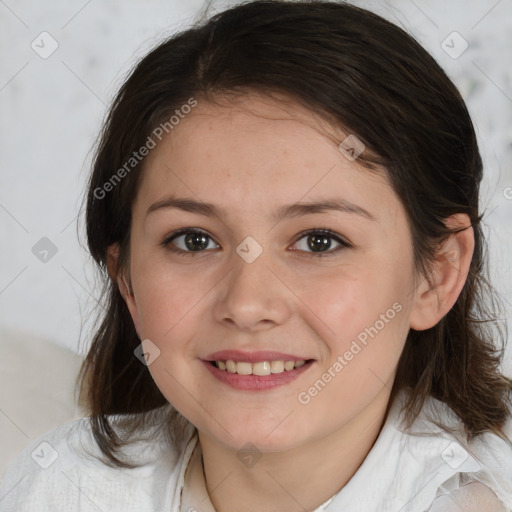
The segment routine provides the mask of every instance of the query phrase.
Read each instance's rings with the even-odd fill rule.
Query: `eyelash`
[[[338,236],[335,232],[325,228],[319,228],[303,231],[297,235],[298,237],[294,244],[306,236],[312,234],[319,234],[333,239],[340,244],[340,246],[328,252],[322,253],[318,253],[310,252],[309,254],[315,257],[328,257],[334,255],[342,249],[350,248],[354,247],[343,239]],[[175,247],[171,247],[170,244],[173,240],[181,235],[190,233],[201,234],[212,240],[214,240],[207,233],[199,229],[184,228],[173,232],[168,236],[159,244],[165,248],[180,255],[193,256],[198,253],[204,252],[206,251],[185,251]]]

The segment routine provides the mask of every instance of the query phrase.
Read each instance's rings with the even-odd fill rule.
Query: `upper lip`
[[[280,360],[287,361],[296,361],[303,360],[307,361],[310,358],[274,351],[262,351],[246,352],[238,350],[222,350],[209,355],[203,360],[210,361],[223,361],[232,360],[236,362],[249,362],[254,363],[259,362]]]

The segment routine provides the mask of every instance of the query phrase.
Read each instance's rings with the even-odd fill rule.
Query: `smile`
[[[306,360],[290,361],[279,360],[271,361],[265,361],[253,363],[249,362],[228,360],[224,361],[219,360],[214,362],[214,363],[218,369],[232,373],[236,373],[240,375],[249,375],[266,376],[272,374],[278,374],[298,368],[305,364]]]
[[[316,360],[310,359],[308,360],[286,361],[282,360],[272,361],[261,361],[253,363],[243,361],[223,360],[208,361],[202,360],[202,362],[209,372],[220,382],[238,390],[253,391],[260,391],[269,390],[285,384],[289,383],[310,369]]]

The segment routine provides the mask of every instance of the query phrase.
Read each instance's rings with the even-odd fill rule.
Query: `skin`
[[[148,369],[164,396],[198,428],[208,493],[216,511],[275,512],[313,510],[341,489],[354,475],[375,442],[382,427],[397,364],[410,328],[421,330],[434,326],[453,306],[466,280],[474,245],[472,227],[450,238],[440,251],[431,286],[424,277],[415,275],[412,241],[404,208],[383,174],[367,171],[341,153],[336,145],[346,136],[327,126],[301,105],[252,94],[236,104],[202,102],[148,155],[132,213],[129,269],[121,273],[117,267],[118,244],[109,247],[109,270],[124,297],[141,340],[150,339],[161,352]],[[309,370],[287,385],[264,391],[239,391],[219,382],[204,368],[201,358],[221,349],[275,350],[315,359]],[[398,301],[402,308],[307,405],[297,399],[349,349],[352,341]],[[375,221],[353,213],[329,211],[273,222],[269,217],[279,205],[340,197],[370,211]],[[160,209],[146,216],[147,207],[171,193],[223,206],[227,216],[218,219],[172,208]],[[302,230],[329,228],[353,246],[333,252],[340,245],[330,237],[330,256],[320,257],[307,245],[308,236],[297,237]],[[196,253],[182,236],[164,248],[160,243],[175,230],[193,227],[208,232],[208,248]],[[247,263],[235,250],[250,235],[264,250],[252,263]],[[254,466],[246,467],[236,455],[249,442],[263,454]],[[469,219],[463,214],[447,219],[447,224],[469,226]],[[191,253],[183,256],[169,250],[173,245]]]

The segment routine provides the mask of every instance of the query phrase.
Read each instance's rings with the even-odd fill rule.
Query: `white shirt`
[[[398,396],[376,441],[360,467],[343,489],[312,512],[512,512],[512,418],[507,421],[504,431],[510,443],[487,431],[466,442],[460,420],[445,404],[431,397],[427,400],[409,432],[404,433],[399,423],[400,407],[405,395],[403,390]],[[91,433],[89,418],[83,418],[57,427],[29,444],[8,467],[0,485],[0,512],[215,512],[206,490],[201,459],[201,448],[195,428],[191,424],[182,445],[171,447],[161,431],[150,441],[138,440],[123,449],[131,460],[144,465],[134,469],[113,468],[96,459],[101,453]],[[440,429],[426,417],[435,412],[440,421],[458,430],[453,433]],[[422,431],[424,436],[410,435]]]

